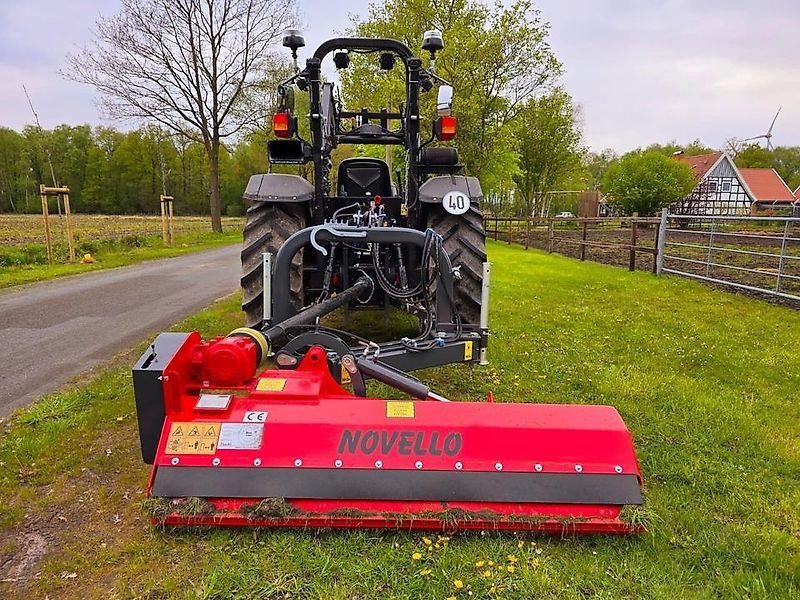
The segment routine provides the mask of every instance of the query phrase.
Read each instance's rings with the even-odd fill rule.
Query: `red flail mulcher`
[[[389,400],[357,396],[343,388],[330,371],[326,349],[313,345],[294,369],[255,371],[264,338],[258,332],[244,330],[204,344],[198,334],[162,333],[134,369],[144,458],[154,464],[147,492],[156,521],[171,525],[197,525],[433,529],[487,529],[622,533],[638,529],[623,518],[623,508],[642,504],[641,479],[630,435],[615,408],[602,406],[484,402],[448,402],[389,367],[374,372],[375,361],[346,354],[342,362],[354,378],[368,372],[417,395],[417,399]]]

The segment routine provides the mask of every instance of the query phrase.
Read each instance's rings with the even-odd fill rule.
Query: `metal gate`
[[[669,273],[791,300],[800,300],[800,218],[787,217],[675,215],[662,211],[658,242],[657,273]]]

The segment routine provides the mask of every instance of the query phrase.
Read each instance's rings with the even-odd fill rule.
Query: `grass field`
[[[470,371],[462,365],[431,370],[421,376],[449,397],[477,400],[493,389],[498,401],[608,403],[618,407],[634,435],[644,477],[650,531],[635,537],[541,537],[487,532],[441,536],[406,532],[210,531],[151,528],[141,506],[148,470],[139,460],[129,368],[144,345],[116,358],[106,372],[47,398],[11,419],[0,436],[0,571],[0,596],[12,598],[459,598],[764,598],[800,598],[800,374],[800,313],[674,278],[652,276],[491,242],[489,252],[493,264],[491,366]],[[242,322],[235,296],[176,327],[217,335]]]
[[[73,215],[74,240],[77,259],[90,252],[97,262],[90,264],[69,263],[65,219],[51,214],[50,223],[54,252],[54,264],[48,266],[42,217],[34,215],[5,215],[0,215],[0,288],[95,270],[126,265],[145,260],[179,255],[184,253],[241,241],[242,218],[223,218],[223,234],[210,233],[209,217],[175,217],[174,229],[175,242],[168,246],[163,245],[160,217],[146,216],[98,215]]]

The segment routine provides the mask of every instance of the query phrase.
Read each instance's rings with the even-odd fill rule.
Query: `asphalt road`
[[[155,334],[239,288],[240,247],[236,245],[72,277],[58,279],[0,292],[0,417],[5,417],[13,411],[60,387],[69,380],[135,343]]]

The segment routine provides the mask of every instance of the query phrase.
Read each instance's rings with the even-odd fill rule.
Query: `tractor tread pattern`
[[[444,248],[453,266],[461,265],[461,281],[455,281],[455,294],[461,320],[466,323],[476,324],[480,322],[483,268],[483,264],[486,260],[485,237],[482,214],[476,205],[472,204],[464,215],[453,215],[447,212],[441,207],[437,207],[428,214],[427,225],[443,237]]]
[[[251,327],[261,323],[263,312],[263,273],[262,256],[264,252],[270,252],[274,255],[290,236],[306,226],[307,219],[305,205],[292,203],[255,203],[247,210],[246,223],[243,232],[243,247],[241,253],[242,272],[241,285],[243,295],[242,308],[246,316],[246,326]],[[291,295],[297,304],[301,301],[303,284],[302,269],[303,261],[302,250],[293,257],[290,275],[290,283]]]

